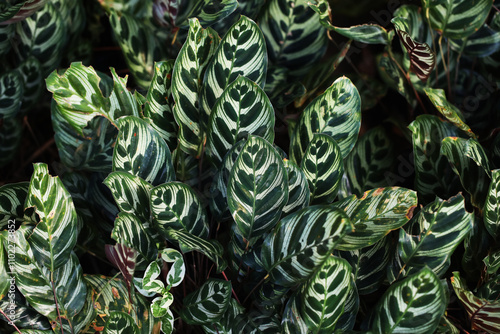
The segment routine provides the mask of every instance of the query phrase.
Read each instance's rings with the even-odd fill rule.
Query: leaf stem
[[[54,297],[55,304],[59,320],[61,327],[61,333],[64,334],[63,326],[61,317],[60,310],[58,303],[55,289],[54,276],[53,272],[51,270],[51,281],[52,289]]]
[[[241,304],[232,286],[231,284],[231,287],[232,293],[235,298],[239,304]],[[224,271],[222,271],[222,275],[223,275],[226,281],[229,281]]]
[[[256,284],[256,285],[249,293],[245,299],[244,298],[243,304],[245,304],[248,299],[261,284],[269,277],[269,274],[267,274],[260,282]]]
[[[22,333],[19,329],[10,318],[6,315],[2,309],[0,309],[0,313],[6,318],[11,326],[13,326],[18,333],[22,334]]]

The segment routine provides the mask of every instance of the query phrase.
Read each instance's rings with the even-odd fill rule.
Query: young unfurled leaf
[[[424,82],[426,82],[430,75],[436,64],[436,57],[434,53],[429,46],[425,43],[421,43],[413,40],[413,39],[409,34],[402,30],[396,29],[401,41],[407,52],[409,56],[410,60],[410,70],[418,76],[418,78]]]

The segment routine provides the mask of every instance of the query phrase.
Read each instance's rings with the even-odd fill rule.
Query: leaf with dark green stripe
[[[268,271],[270,279],[273,283],[288,287],[294,286],[309,279],[328,258],[333,250],[347,232],[349,227],[349,220],[347,216],[342,210],[328,206],[311,206],[296,212],[282,219],[271,233],[265,239],[261,252],[261,257],[264,268]]]
[[[194,235],[184,230],[180,229],[177,230],[169,227],[165,232],[167,239],[171,242],[176,242],[179,246],[180,250],[184,253],[193,251],[197,251],[205,255],[216,264],[217,272],[221,272],[228,266],[223,256],[224,250],[221,244],[216,240],[207,240]]]
[[[295,100],[301,97],[306,93],[306,89],[300,81],[290,80],[291,76],[289,70],[282,66],[269,66],[266,77],[266,83],[264,90],[269,98],[274,108],[280,109],[285,107],[292,103]]]
[[[53,334],[49,320],[30,306],[22,294],[16,289],[14,292],[15,308],[8,309],[11,304],[7,294],[0,302],[0,309],[4,310],[12,320],[15,325],[19,328],[28,328],[31,326],[41,331],[46,330],[48,331],[43,333]],[[0,314],[0,320],[7,321],[4,316]],[[5,282],[10,285],[9,281]],[[36,326],[31,325],[36,323]]]
[[[372,331],[376,333],[407,333],[422,334],[433,333],[446,309],[448,302],[448,294],[445,290],[444,286],[435,274],[429,268],[424,268],[420,271],[412,275],[401,281],[391,285],[381,298],[375,309],[373,321]]]
[[[303,291],[300,296],[302,305],[301,314],[308,326],[308,332],[315,333],[333,332],[337,321],[344,311],[344,304],[352,288],[351,273],[352,269],[348,262],[345,260],[331,255],[308,281],[305,286]]]
[[[151,184],[138,177],[125,172],[112,172],[103,182],[111,191],[114,198],[120,210],[134,215],[146,221],[150,219],[149,199],[149,195],[152,188]]]
[[[13,220],[22,221],[24,216],[25,201],[28,195],[29,182],[22,182],[20,183],[9,183],[0,187],[0,229],[4,229],[4,225],[5,226],[9,224],[9,220]]]
[[[5,118],[2,120],[0,120],[0,167],[4,166],[11,162],[14,157],[19,153],[18,149],[21,142],[23,129],[22,120],[20,117],[16,117],[12,118]]]
[[[13,2],[6,7],[2,7],[2,11],[0,14],[0,20],[1,24],[9,24],[23,20],[27,17],[31,15],[44,6],[47,0],[26,0],[24,1],[17,1]]]
[[[484,209],[484,223],[486,228],[492,237],[496,240],[500,240],[500,169],[492,170],[492,178],[487,195],[485,204]]]
[[[106,322],[103,332],[103,334],[140,334],[139,330],[135,322],[136,320],[130,315],[126,313],[122,312],[111,312]]]
[[[308,329],[308,325],[303,318],[300,313],[301,305],[300,295],[298,293],[294,293],[289,299],[286,304],[284,309],[281,323],[283,328],[283,332],[287,334],[298,334],[307,333]]]
[[[238,315],[243,313],[245,309],[233,298],[231,298],[228,307],[226,311],[220,320],[214,323],[208,325],[204,325],[203,328],[206,334],[237,334],[232,331],[233,324],[235,319]]]
[[[117,75],[114,68],[110,68],[113,80],[113,89],[109,97],[110,106],[109,107],[109,112],[111,115],[115,115],[115,119],[119,115],[132,115],[138,117],[141,112],[141,108],[135,96],[126,88],[128,76],[121,78]]]
[[[471,196],[472,204],[479,208],[483,208],[485,202],[491,175],[488,158],[482,146],[474,139],[467,139],[456,137],[447,137],[442,141],[441,154],[447,157],[455,173],[459,176],[461,183],[464,188]]]
[[[375,189],[365,192],[360,199],[353,195],[335,203],[332,205],[337,208],[343,209],[350,218],[353,225],[354,229],[343,238],[336,248],[340,250],[354,250],[363,248],[371,245],[380,240],[391,231],[399,228],[408,222],[411,217],[413,211],[417,205],[417,195],[415,191],[404,188],[393,187]]]
[[[171,85],[172,81],[172,73],[174,62],[172,60],[166,61],[156,62],[154,68],[154,74],[146,96],[147,101],[144,107],[144,118],[150,120],[151,125],[165,140],[170,149],[173,150],[177,144],[177,128],[178,128],[173,115],[173,106],[172,89]]]
[[[492,55],[500,50],[500,32],[491,28],[491,27],[485,24],[475,32],[471,35],[464,39],[449,40],[451,46],[458,51],[462,51],[464,55],[472,57],[486,57]]]
[[[398,253],[401,259],[403,267],[399,272],[407,275],[426,267],[432,270],[440,277],[445,273],[451,262],[451,257],[456,247],[460,245],[472,228],[473,214],[466,212],[464,198],[460,194],[445,201],[438,198],[432,203],[423,208],[411,222],[408,227],[399,231]]]
[[[342,155],[339,147],[335,141],[328,135],[315,133],[308,147],[303,158],[300,166],[308,182],[310,193],[310,201],[314,204],[331,203],[337,195],[344,170]]]
[[[395,160],[395,146],[393,141],[387,134],[383,127],[377,127],[368,131],[359,139],[351,152],[344,161],[344,167],[351,186],[351,190],[353,194],[360,196],[366,191],[370,189],[386,186],[387,182],[386,176],[389,172]]]
[[[35,106],[43,90],[44,90],[43,77],[40,63],[34,56],[30,56],[19,65],[15,70],[21,75],[24,89],[22,97],[21,112],[23,113],[28,111]]]
[[[0,119],[13,118],[19,111],[21,106],[22,98],[24,91],[23,81],[21,76],[18,72],[15,71],[11,72],[7,72],[0,76]]]
[[[228,207],[238,228],[238,233],[252,244],[251,239],[261,236],[274,226],[281,216],[281,211],[288,201],[288,189],[287,174],[281,158],[274,148],[264,139],[251,135],[238,157],[231,170],[227,188]]]
[[[10,24],[8,25],[1,25],[0,23],[0,56],[2,56],[8,54],[12,46],[11,41],[14,35],[15,30],[14,29],[15,25]],[[1,20],[1,15],[4,13],[0,13],[0,22]]]
[[[310,199],[310,192],[307,179],[304,173],[296,164],[289,160],[284,159],[284,166],[286,169],[288,177],[288,190],[289,196],[287,204],[282,208],[283,216],[285,216],[303,208],[309,205]]]
[[[421,115],[408,126],[412,134],[414,163],[415,169],[415,185],[420,201],[428,203],[434,200],[436,196],[443,198],[448,198],[457,193],[461,189],[455,174],[451,169],[445,156],[440,155],[441,143],[443,139],[449,136],[456,136],[460,134],[459,130],[454,126],[448,122],[443,121],[436,116],[430,115]]]
[[[306,74],[311,65],[319,61],[325,53],[328,42],[326,30],[319,21],[319,15],[309,8],[307,0],[299,0],[291,2],[286,0],[273,0],[268,2],[259,19],[259,25],[266,40],[270,62],[276,65],[283,66],[291,70],[292,75]]]
[[[189,22],[190,27],[186,41],[179,52],[173,69],[172,78],[172,93],[175,104],[173,111],[176,120],[179,125],[179,148],[185,152],[195,156],[200,156],[206,136],[206,128],[211,109],[209,110],[203,110],[199,104],[203,78],[206,69],[209,62],[212,58],[219,44],[219,38],[216,32],[209,28],[204,30],[197,19],[191,19]]]
[[[234,144],[250,135],[262,137],[271,143],[274,141],[274,110],[267,96],[261,88],[250,80],[244,77],[239,77],[234,81],[228,85],[216,103],[212,110],[208,124],[208,131],[206,147],[206,153],[213,163],[217,166],[221,164],[224,157]]]
[[[225,88],[239,76],[243,76],[253,81],[260,86],[264,86],[265,77],[267,66],[267,56],[264,38],[258,26],[251,20],[243,15],[228,31],[218,46],[215,54],[207,68],[203,82],[201,104],[204,112],[208,117],[216,101],[222,94]]]
[[[171,181],[175,179],[175,174],[172,163],[169,148],[161,136],[145,121],[132,116],[128,116],[119,119],[118,123],[119,133],[113,155],[113,171],[123,171],[140,177],[151,184],[156,185]]]
[[[175,149],[172,153],[172,158],[176,176],[177,180],[191,185],[198,184],[199,174],[200,161],[193,156],[188,154],[183,151],[179,149]]]
[[[150,197],[151,209],[153,215],[154,223],[157,229],[164,234],[166,229],[170,228],[175,229],[183,229],[192,234],[202,238],[208,239],[208,218],[202,203],[195,192],[189,185],[177,182],[170,182],[156,187],[152,189]]]
[[[40,220],[34,229],[29,239],[34,254],[37,260],[52,272],[66,263],[69,259],[72,250],[76,244],[78,230],[77,225],[77,217],[74,205],[71,196],[64,186],[59,178],[50,176],[47,165],[43,164],[35,164],[25,204],[26,208],[33,207]]]
[[[441,1],[423,0],[423,10],[432,28],[440,32],[446,37],[460,39],[469,36],[479,29],[484,23],[492,6],[492,0],[481,0],[475,1],[473,5],[468,0],[457,0]]]
[[[354,146],[357,139],[361,124],[361,99],[356,88],[349,79],[345,77],[341,77],[334,82],[326,91],[315,99],[307,106],[302,115],[291,139],[290,148],[290,159],[298,164],[300,164],[308,145],[312,140],[315,133],[322,133],[331,136],[337,143],[341,151],[343,159],[347,156]]]
[[[218,321],[226,311],[229,306],[231,297],[231,282],[213,278],[205,282],[201,287],[184,298],[183,303],[184,306],[180,313],[183,320],[190,324],[205,325]]]

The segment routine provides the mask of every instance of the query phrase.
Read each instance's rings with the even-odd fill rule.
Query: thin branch
[[[54,297],[56,308],[59,320],[61,327],[61,333],[64,334],[62,320],[58,303],[55,289],[55,285],[54,281],[53,272],[51,272],[51,281],[52,289]]]
[[[19,329],[10,318],[6,315],[2,309],[0,309],[0,313],[6,318],[11,326],[13,326],[18,333],[22,334],[22,333]]]

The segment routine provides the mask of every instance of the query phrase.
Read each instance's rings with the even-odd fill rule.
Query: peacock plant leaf
[[[471,57],[485,57],[490,56],[494,54],[500,50],[500,32],[492,28],[485,23],[479,30],[475,32],[471,35],[464,39],[452,40],[449,41],[451,46],[458,51],[462,51],[464,55]]]
[[[37,224],[29,238],[30,245],[37,260],[52,272],[66,263],[69,259],[71,253],[76,244],[78,234],[77,217],[73,201],[70,195],[59,178],[49,175],[47,164],[35,164],[33,173],[28,191],[25,206],[27,208],[33,207],[35,212],[40,220]]]
[[[336,198],[344,171],[344,168],[341,151],[334,139],[328,135],[315,133],[307,148],[301,163],[300,167],[304,173],[308,183],[310,192],[310,202],[313,204],[321,204],[330,203]]]
[[[284,309],[281,324],[283,328],[284,333],[289,334],[296,334],[307,333],[309,327],[301,315],[301,301],[299,293],[294,293],[288,300]]]
[[[7,7],[2,6],[2,10],[0,13],[0,25],[9,25],[13,23],[21,21],[30,16],[46,4],[47,0],[25,0],[23,1],[16,1],[13,3],[6,3]]]
[[[126,313],[122,312],[111,312],[109,316],[106,321],[105,328],[104,326],[103,334],[117,334],[121,333],[132,334],[139,334],[140,332],[135,322],[135,319],[130,315]]]
[[[9,53],[9,52],[11,48],[11,39],[13,38],[14,34],[14,25],[10,24],[11,25],[1,25],[0,23],[0,56],[2,56]],[[0,19],[1,21],[2,14],[1,12],[0,15]]]
[[[15,117],[11,118],[5,118],[0,120],[0,167],[7,165],[15,156],[18,152],[19,145],[21,144],[22,134],[22,121],[20,117]]]
[[[24,89],[22,77],[16,70],[11,72],[7,72],[1,75],[0,76],[0,119],[7,119],[12,118],[17,115],[19,111],[21,106]]]
[[[350,292],[353,287],[351,277],[352,268],[346,260],[333,256],[329,256],[323,264],[307,282],[300,296],[302,305],[301,314],[303,318],[308,326],[308,331],[312,333],[323,333],[327,331],[333,332],[337,321],[344,311],[344,304]]]
[[[220,166],[225,155],[238,141],[245,138],[249,135],[259,136],[271,143],[274,141],[274,110],[267,96],[261,88],[252,81],[245,77],[239,77],[234,81],[228,85],[213,107],[208,123],[206,150],[206,154],[215,166]]]
[[[238,228],[237,232],[251,244],[258,237],[269,231],[280,219],[281,212],[288,200],[288,183],[286,170],[280,156],[272,146],[265,139],[255,136],[250,136],[234,164],[231,171],[227,187],[227,201],[229,209]]]
[[[319,23],[319,15],[309,8],[307,0],[285,1],[287,0],[271,0],[267,4],[259,18],[259,26],[265,38],[268,51],[269,60],[272,64],[285,67],[289,69],[292,76],[301,75],[307,73],[311,66],[320,60],[326,51],[328,42],[325,28]]]
[[[6,225],[12,224],[12,221],[25,221],[24,215],[25,216],[24,210],[25,208],[24,204],[29,192],[29,182],[21,182],[19,183],[11,183],[4,185],[0,187],[0,227],[3,231]]]
[[[123,171],[139,177],[155,186],[175,179],[175,173],[172,163],[170,151],[167,145],[161,136],[145,121],[133,116],[126,116],[117,121],[119,132],[113,155],[113,171]]]
[[[484,209],[484,224],[489,234],[496,240],[500,240],[500,169],[492,170],[492,178],[487,195],[485,204]]]
[[[149,195],[153,186],[139,177],[128,173],[119,171],[110,173],[103,183],[110,189],[115,201],[122,212],[126,212],[132,214],[145,221],[150,220]]]
[[[456,137],[448,137],[442,140],[441,150],[441,154],[446,156],[454,171],[459,177],[462,185],[467,192],[471,195],[472,204],[478,208],[482,209],[485,203],[487,191],[490,181],[491,175],[491,171],[488,158],[484,150],[477,140],[473,139],[467,139]]]
[[[240,76],[243,76],[251,80],[261,87],[263,87],[267,68],[267,53],[264,38],[261,31],[255,22],[244,16],[242,16],[227,32],[221,41],[211,61],[208,66],[204,77],[201,98],[201,107],[207,118],[210,114],[214,106],[216,101],[222,94],[226,87]]]
[[[30,56],[21,63],[16,69],[20,75],[21,75],[24,89],[21,101],[21,105],[20,112],[24,113],[32,109],[36,104],[43,90],[44,86],[42,82],[44,78],[42,72],[41,64],[34,56]]]
[[[395,268],[400,274],[407,275],[426,267],[432,270],[439,278],[445,273],[450,264],[450,258],[455,249],[459,245],[472,229],[473,215],[465,210],[465,201],[461,194],[460,194],[445,201],[438,198],[432,203],[423,208],[414,218],[405,229],[400,229],[399,233],[398,254],[401,258],[402,268]]]
[[[436,275],[429,269],[425,267],[422,270],[402,280],[391,285],[381,298],[376,307],[373,318],[372,332],[377,333],[395,333],[410,332],[418,334],[433,333],[446,309],[448,301],[448,296],[443,285]]]
[[[174,150],[176,145],[177,137],[177,125],[175,121],[173,113],[172,84],[172,72],[174,63],[171,59],[170,61],[164,61],[156,62],[154,68],[154,74],[146,96],[146,103],[144,107],[144,118],[150,121],[151,126],[155,129],[166,142],[170,150]]]
[[[203,328],[207,334],[233,334],[237,333],[233,330],[234,321],[237,316],[243,313],[245,309],[238,303],[235,299],[231,298],[227,309],[221,319],[216,322],[212,323],[208,325],[204,325]]]
[[[349,220],[347,216],[342,210],[324,205],[326,206],[310,206],[289,215],[280,221],[274,229],[265,239],[261,251],[261,258],[264,268],[269,274],[269,279],[276,284],[286,287],[291,287],[308,280],[329,257],[331,253],[348,231]]]
[[[303,171],[296,164],[289,160],[285,159],[284,161],[284,166],[287,172],[288,180],[288,190],[289,196],[288,201],[282,210],[284,216],[288,215],[309,205],[310,199],[310,192],[309,188],[308,181]]]
[[[138,117],[141,112],[141,108],[136,98],[127,88],[127,84],[128,76],[121,78],[117,75],[114,68],[110,68],[113,80],[113,88],[111,93],[109,97],[110,106],[109,110],[110,114],[115,115],[115,117],[119,117],[119,115],[132,115]]]
[[[183,303],[183,309],[179,312],[183,320],[190,324],[206,325],[220,320],[230,305],[232,287],[230,282],[218,279],[210,279],[201,286],[201,287],[184,298]]]
[[[153,188],[150,195],[151,210],[153,217],[153,222],[157,230],[164,234],[166,229],[182,229],[193,235],[206,239],[208,238],[208,218],[202,203],[196,193],[189,185],[177,182],[170,182]]]
[[[437,1],[427,0],[422,0],[423,7],[423,11],[431,27],[440,32],[443,36],[455,39],[461,39],[469,36],[479,29],[484,23],[492,6],[492,0],[480,0],[474,3],[472,7],[469,1],[463,0]]]
[[[387,187],[370,190],[365,192],[361,198],[358,198],[354,195],[343,199],[333,204],[334,207],[344,210],[351,220],[353,224],[353,228],[339,243],[336,248],[340,250],[354,250],[363,248],[372,245],[380,240],[391,231],[397,229],[406,224],[411,217],[417,205],[417,195],[415,191],[404,188],[394,187]]]
[[[206,137],[208,117],[210,114],[210,110],[203,110],[200,105],[200,99],[204,74],[210,61],[214,55],[219,44],[219,38],[216,32],[209,28],[204,30],[199,21],[195,18],[189,21],[189,30],[187,38],[176,59],[172,74],[172,95],[175,102],[173,109],[174,116],[176,121],[179,126],[179,148],[183,151],[191,155],[200,157]]]
[[[302,114],[291,139],[290,148],[290,159],[299,165],[309,144],[313,139],[315,133],[322,133],[331,136],[337,143],[344,159],[354,147],[358,136],[361,124],[361,99],[356,88],[349,79],[345,77],[341,77],[336,80],[325,92],[312,101],[306,108]]]

